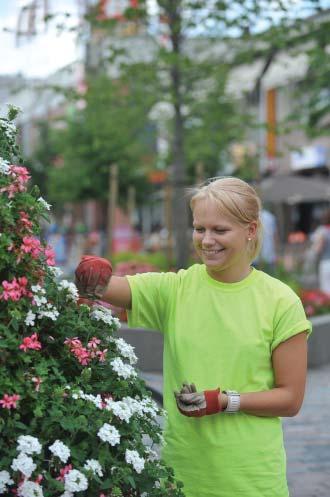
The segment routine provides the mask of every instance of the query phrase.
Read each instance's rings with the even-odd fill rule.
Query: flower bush
[[[310,317],[315,315],[319,315],[326,314],[330,313],[330,295],[325,293],[318,289],[311,290],[300,290],[300,296],[305,309],[306,314]]]
[[[96,305],[91,309],[85,305],[77,306],[77,290],[74,284],[59,278],[59,271],[54,265],[54,251],[42,240],[39,222],[40,218],[46,218],[50,206],[40,197],[37,187],[28,188],[30,177],[26,167],[14,164],[17,154],[13,120],[17,112],[12,107],[7,117],[0,119],[0,420],[0,495],[16,495],[24,497],[72,497],[76,495],[95,497],[146,497],[182,497],[182,485],[174,479],[173,471],[159,460],[157,449],[162,440],[157,418],[162,413],[151,397],[135,368],[136,358],[133,348],[116,334],[120,324],[109,309]]]

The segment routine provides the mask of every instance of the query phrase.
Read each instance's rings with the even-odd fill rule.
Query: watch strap
[[[225,408],[223,412],[228,413],[235,413],[239,411],[240,407],[240,395],[237,391],[233,391],[228,390],[222,392],[227,395],[228,401],[227,407]]]

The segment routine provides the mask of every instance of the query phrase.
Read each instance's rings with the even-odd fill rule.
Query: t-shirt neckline
[[[205,265],[201,265],[202,274],[207,283],[212,285],[220,289],[231,292],[232,291],[237,291],[249,287],[257,277],[259,271],[255,268],[253,266],[251,267],[252,271],[242,280],[237,282],[231,283],[227,283],[219,281],[211,277],[208,273]]]

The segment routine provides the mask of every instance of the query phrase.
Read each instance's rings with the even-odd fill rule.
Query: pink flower
[[[11,395],[5,394],[4,395],[2,400],[0,400],[0,403],[2,407],[7,409],[16,408],[17,403],[20,399],[20,395],[16,394]]]
[[[98,357],[100,362],[105,362],[106,358],[106,354],[108,349],[103,349],[105,350],[101,351],[100,350],[96,352],[96,354]]]
[[[72,470],[72,465],[70,464],[65,466],[63,467],[65,468],[60,469],[60,475],[55,480],[64,481],[64,478],[67,473]]]
[[[87,347],[90,348],[97,349],[99,344],[101,343],[101,340],[96,337],[93,337],[88,343]]]
[[[28,173],[27,169],[24,167],[12,165],[10,169],[11,175],[12,177],[22,185],[28,182],[31,176]]]
[[[20,222],[22,225],[24,227],[29,230],[31,229],[33,225],[29,218],[28,214],[23,211],[21,211],[19,212],[20,216]]]
[[[25,236],[27,237],[23,237],[23,243],[20,248],[23,253],[30,253],[32,257],[32,258],[36,259],[39,255],[41,251],[41,246],[40,242],[37,238],[33,237],[29,237]]]
[[[91,353],[85,348],[82,345],[81,341],[76,337],[71,339],[65,339],[64,344],[68,346],[70,350],[73,354],[77,358],[79,363],[83,365],[87,365],[90,361],[92,357]]]
[[[31,337],[26,337],[24,338],[22,343],[19,347],[19,349],[24,350],[25,353],[28,349],[36,350],[40,350],[41,348],[41,344],[38,340],[38,335],[35,333],[30,336]]]
[[[18,280],[14,277],[10,283],[6,280],[2,281],[2,286],[4,289],[3,293],[0,295],[0,299],[8,301],[9,300],[18,301],[21,297],[28,296],[32,296],[31,292],[28,291],[26,287],[27,287],[28,281],[26,277],[19,277]]]
[[[26,184],[30,178],[27,169],[23,167],[11,165],[10,168],[11,177],[13,178],[13,183],[7,186],[0,189],[0,192],[8,192],[8,197],[13,199],[15,193],[22,192],[26,191]]]
[[[55,253],[52,247],[51,246],[47,246],[44,251],[46,258],[46,263],[50,266],[55,266]]]
[[[70,350],[77,348],[83,347],[82,346],[82,344],[80,340],[76,337],[72,338],[67,338],[64,342],[64,344],[69,346]]]

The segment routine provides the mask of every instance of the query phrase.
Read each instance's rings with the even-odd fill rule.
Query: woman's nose
[[[204,244],[213,244],[214,242],[214,238],[211,232],[205,231],[203,235],[202,242]]]

